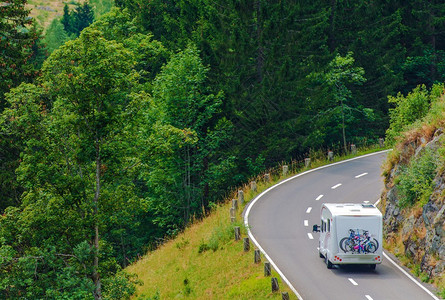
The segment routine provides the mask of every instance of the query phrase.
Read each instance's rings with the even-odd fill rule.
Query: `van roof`
[[[323,205],[334,215],[358,215],[362,216],[363,215],[377,215],[381,216],[382,215],[378,208],[374,205],[369,203],[324,203]]]

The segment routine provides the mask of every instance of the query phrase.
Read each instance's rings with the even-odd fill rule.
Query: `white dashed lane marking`
[[[359,285],[358,284],[358,283],[353,280],[352,278],[348,278],[349,281],[355,286]]]
[[[360,174],[356,176],[355,177],[355,178],[359,178],[368,174],[368,173],[365,172],[365,173]]]
[[[310,240],[311,239],[312,240],[314,238],[312,234],[311,233],[307,233],[307,234]]]
[[[367,295],[364,296],[369,300],[373,300],[373,298],[371,296]]]
[[[315,200],[317,201],[321,199],[324,195],[319,195]]]
[[[313,207],[308,207],[306,211],[306,213],[310,214],[309,213],[311,212],[312,208]]]
[[[338,184],[337,184],[331,187],[331,189],[335,189],[341,186],[343,184],[340,183]]]
[[[304,220],[304,226],[306,226],[307,228],[308,224],[308,220]]]

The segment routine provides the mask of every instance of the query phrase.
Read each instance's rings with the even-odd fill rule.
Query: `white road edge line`
[[[308,220],[304,220],[304,226],[306,227],[310,226],[308,224]]]
[[[366,172],[361,174],[360,174],[356,176],[355,177],[355,178],[359,178],[364,176],[369,174]]]
[[[358,284],[358,283],[353,280],[352,278],[348,278],[349,281],[355,286],[359,285]]]
[[[340,183],[338,184],[337,184],[331,187],[331,189],[335,189],[341,186],[343,184]]]
[[[384,252],[383,251],[383,256],[395,266],[404,274],[410,279],[427,293],[434,299],[436,300],[440,300],[441,299],[437,297],[430,291],[421,284],[407,272],[402,268],[395,262]]]
[[[383,256],[389,261],[396,267],[405,275],[417,285],[421,288],[434,299],[437,300],[441,300],[441,299],[437,297],[429,290],[417,281],[412,275],[407,272],[394,261],[383,251]],[[373,205],[378,205],[381,199],[376,200],[378,201]]]
[[[289,181],[304,175],[315,171],[333,166],[347,162],[363,158],[370,156],[385,153],[391,150],[384,150],[378,152],[372,153],[338,162],[330,164],[313,169],[304,172],[291,177],[280,182],[275,185],[270,187],[264,191],[251,201],[248,203],[244,215],[244,222],[247,229],[248,234],[251,240],[258,248],[263,254],[283,280],[300,300],[304,300],[303,298],[293,286],[287,278],[278,267],[275,263],[259,244],[253,235],[249,227],[248,219],[250,211],[253,205],[263,196],[270,191],[279,186]]]
[[[308,207],[306,211],[307,215],[308,214],[311,212],[312,208],[313,207]]]
[[[322,194],[318,196],[315,200],[317,201],[321,199],[324,195]]]
[[[365,297],[369,300],[373,300],[373,298],[369,295],[365,295]]]
[[[311,233],[307,233],[307,234],[310,240],[311,238],[311,240],[314,239],[313,235]]]

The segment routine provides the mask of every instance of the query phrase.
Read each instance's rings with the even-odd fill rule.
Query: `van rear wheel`
[[[331,263],[327,257],[326,255],[325,260],[326,264],[328,269],[332,269],[333,268],[333,264]]]

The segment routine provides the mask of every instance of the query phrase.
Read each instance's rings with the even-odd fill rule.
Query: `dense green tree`
[[[110,231],[110,224],[117,226],[129,221],[122,216],[129,218],[144,206],[140,203],[141,199],[133,192],[130,173],[134,162],[133,138],[129,133],[139,118],[135,117],[144,98],[130,94],[135,80],[133,54],[115,42],[105,40],[97,30],[85,30],[79,39],[69,42],[56,51],[45,63],[40,86],[23,86],[9,96],[10,107],[5,114],[10,129],[23,136],[26,142],[21,156],[22,161],[17,172],[20,180],[24,187],[23,203],[19,210],[7,210],[20,220],[17,230],[23,238],[20,242],[13,237],[9,240],[2,239],[1,249],[7,252],[5,266],[18,274],[17,280],[21,280],[23,284],[15,285],[6,282],[2,289],[11,296],[25,294],[32,298],[59,297],[71,292],[79,298],[89,298],[102,299],[102,279],[114,274],[119,270],[109,242],[101,237]],[[31,277],[26,271],[28,267],[18,263],[25,258],[31,263],[39,263],[41,276]],[[55,279],[64,274],[69,281]],[[11,220],[7,217],[1,220],[7,223]],[[44,268],[52,268],[53,272],[46,272]],[[52,99],[45,102],[43,95]]]
[[[65,33],[69,33],[73,32],[72,25],[72,20],[69,7],[68,4],[65,3],[63,11],[63,15],[61,19],[61,23],[64,27],[64,30],[67,32]]]
[[[35,76],[37,71],[31,62],[33,54],[33,45],[38,38],[38,34],[34,28],[30,26],[32,23],[32,18],[29,17],[29,10],[24,7],[28,0],[12,0],[1,3],[0,10],[0,72],[1,76],[0,85],[0,112],[4,107],[4,94],[12,88],[17,86],[24,81],[31,81]]]
[[[79,36],[81,31],[85,28],[89,26],[94,20],[94,13],[88,1],[81,4],[77,4],[73,11],[70,11],[69,6],[65,3],[64,9],[64,13],[62,17],[61,22],[63,24],[64,28],[68,35],[72,35],[75,37]]]
[[[90,0],[90,4],[93,8],[95,17],[95,19],[99,19],[99,17],[107,13],[112,9],[114,2],[113,0]]]
[[[321,73],[313,73],[309,76],[314,79],[317,83],[328,87],[326,96],[325,107],[319,113],[319,118],[324,120],[325,124],[333,123],[334,130],[340,127],[343,145],[343,150],[347,153],[346,130],[347,123],[357,123],[367,118],[372,116],[372,110],[368,108],[364,108],[358,105],[353,98],[352,92],[349,86],[356,84],[363,84],[366,80],[364,76],[364,69],[360,67],[355,67],[354,62],[353,53],[349,52],[346,56],[337,55],[329,64],[326,71]],[[365,116],[356,120],[353,113],[355,111],[360,113]],[[317,127],[322,127],[319,122]],[[326,127],[325,131],[330,131]]]
[[[386,136],[389,144],[394,143],[399,138],[401,133],[405,131],[407,127],[413,124],[418,120],[421,120],[430,111],[431,103],[442,95],[444,88],[443,84],[435,84],[429,89],[424,85],[420,85],[414,89],[405,96],[401,93],[398,93],[397,96],[389,96],[387,100],[395,106],[389,110],[390,125],[386,132]]]
[[[56,18],[51,23],[46,32],[44,40],[48,52],[51,53],[62,45],[67,41],[69,40],[67,33],[64,29],[64,27],[60,20]]]
[[[176,149],[168,156],[161,152],[163,159],[156,153],[151,153],[150,164],[150,175],[147,179],[151,192],[152,206],[164,210],[166,205],[176,207],[183,224],[187,223],[193,214],[198,214],[209,207],[209,180],[215,170],[222,164],[227,165],[231,158],[225,158],[218,154],[221,143],[227,140],[227,132],[231,126],[227,120],[218,118],[222,99],[222,93],[213,94],[205,85],[208,69],[203,66],[199,53],[194,46],[189,46],[184,50],[174,55],[156,78],[153,91],[154,103],[153,113],[157,115],[161,125],[176,128],[183,132],[182,142],[177,138],[172,140],[164,137],[157,137],[156,131],[152,132],[151,139],[162,138],[177,147],[166,147]],[[156,214],[161,218],[174,218],[174,212],[170,210],[169,214]],[[219,174],[223,177],[229,174]]]
[[[28,15],[30,11],[25,8],[26,0],[14,0],[0,3],[0,97],[0,114],[5,106],[5,94],[12,88],[16,87],[22,82],[32,82],[39,72],[38,70],[44,57],[44,53],[39,39],[40,31]],[[21,142],[10,132],[1,130],[0,135],[0,213],[9,205],[18,205],[20,202],[21,186],[16,182],[15,170],[18,164]]]

